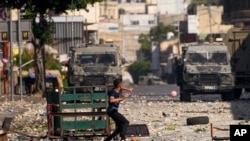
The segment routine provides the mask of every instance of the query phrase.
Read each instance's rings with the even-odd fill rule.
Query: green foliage
[[[79,9],[83,8],[83,9],[87,10],[87,5],[102,1],[103,0],[51,0],[5,0],[2,2],[2,6],[5,7],[17,8],[19,9],[24,8],[26,13],[26,18],[32,19],[32,28],[33,34],[35,38],[40,39],[40,47],[46,43],[52,43],[52,39],[53,27],[54,24],[52,20],[48,20],[53,13],[64,13],[69,9]],[[39,22],[36,22],[35,18],[36,19],[37,15],[39,15]]]
[[[166,34],[169,32],[175,32],[175,27],[171,25],[166,26],[162,23],[159,24],[159,25],[150,29],[150,33],[148,35],[146,34],[140,34],[139,37],[138,41],[141,45],[140,51],[144,54],[144,61],[139,61],[135,62],[128,67],[128,70],[132,76],[135,83],[138,83],[140,74],[141,75],[147,75],[150,71],[151,52],[151,47],[152,41],[161,42],[165,40],[166,38]]]
[[[197,133],[206,132],[207,130],[207,129],[203,127],[198,127],[200,128],[196,128],[194,131]]]
[[[163,23],[160,23],[159,25],[150,29],[150,33],[148,34],[143,34],[143,33],[139,35],[139,37],[138,41],[141,45],[140,50],[143,54],[144,56],[144,60],[147,61],[151,60],[151,49],[152,41],[159,42],[159,43],[165,40],[166,40],[166,36],[168,32],[175,32],[175,27],[171,25],[167,25],[166,27]]]
[[[33,56],[27,51],[29,50],[24,49],[22,52],[21,58],[22,60],[21,59],[22,64],[24,64],[29,61],[32,60]],[[20,66],[19,65],[19,55],[16,55],[14,56],[15,60],[14,65]],[[28,64],[21,69],[27,70],[32,67],[33,67],[33,63],[29,63],[31,64]]]
[[[171,124],[167,126],[166,129],[167,130],[175,130],[176,129],[176,125],[175,124]]]
[[[135,83],[138,83],[139,77],[141,75],[147,75],[150,71],[150,61],[137,61],[135,62],[128,67],[128,71],[132,76]]]
[[[138,41],[141,45],[140,51],[144,54],[145,58],[145,60],[150,60],[151,58],[151,42],[149,36],[145,34],[140,34],[139,37]]]
[[[175,34],[175,30],[176,30],[174,26],[170,25],[165,26],[163,23],[159,23],[159,25],[150,29],[150,33],[149,36],[150,36],[152,41],[155,41],[160,43],[161,42],[165,40],[166,40],[166,36],[168,32],[174,32]]]
[[[54,55],[46,53],[45,59],[45,63],[46,69],[51,70],[58,70],[60,71],[62,66],[61,65],[59,61],[52,56]],[[29,61],[32,60],[33,56],[31,53],[29,53],[26,49],[24,50],[23,51],[21,56],[22,60],[22,64],[24,64]],[[33,63],[31,63],[23,67],[24,70],[27,70],[33,67],[34,67]],[[19,66],[19,55],[14,56],[15,60],[16,59],[14,63],[14,65],[15,65]]]
[[[46,69],[55,68],[53,67],[58,68],[56,60],[54,63],[54,61],[50,62],[53,65],[47,65],[45,66],[43,65],[45,60],[41,60],[43,46],[47,43],[52,43],[53,39],[52,40],[53,26],[53,22],[50,17],[54,14],[63,13],[70,9],[72,10],[75,9],[83,9],[87,10],[87,5],[102,1],[103,0],[4,0],[1,3],[3,7],[14,8],[21,9],[22,8],[26,10],[27,14],[26,18],[28,18],[32,20],[32,29],[33,35],[32,42],[35,48],[36,49],[34,49],[36,53],[34,56],[35,64],[36,76],[38,76],[36,80],[36,90],[40,92],[44,91],[45,89],[44,83],[43,74],[38,72],[37,70],[41,71],[42,73],[47,66],[48,68]],[[36,18],[39,18],[38,22],[36,22]]]
[[[238,125],[249,125],[249,121],[245,120],[244,121],[240,121]]]
[[[40,47],[46,43],[48,44],[52,44],[53,42],[53,37],[54,27],[54,23],[51,19],[50,21],[43,19],[39,19],[42,20],[38,23],[34,21],[36,20],[33,20],[32,25],[32,29],[33,33],[36,38],[40,39],[40,45],[41,45]]]
[[[55,59],[52,54],[50,54],[46,53],[45,61],[45,65],[46,69],[51,70],[59,70],[60,71],[62,66],[61,65],[59,61],[60,60]]]
[[[196,0],[192,2],[188,7],[189,10],[196,7],[197,6],[199,6],[203,4],[207,6],[208,6],[210,2],[211,5],[220,5],[221,3],[221,1],[219,0]]]
[[[3,2],[4,6],[6,6],[16,8],[22,8],[29,9],[33,11],[33,13],[39,13],[37,14],[44,13],[44,14],[52,10],[53,11],[56,13],[60,13],[64,12],[68,9],[82,9],[80,8],[86,9],[87,4],[93,4],[96,2],[100,2],[104,0],[62,0],[64,1],[60,0],[4,0]]]

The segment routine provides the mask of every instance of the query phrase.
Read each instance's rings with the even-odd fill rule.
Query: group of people
[[[119,134],[120,134],[121,141],[125,141],[126,139],[126,132],[129,125],[129,122],[118,110],[120,102],[126,99],[130,93],[134,91],[134,89],[132,88],[128,88],[124,87],[121,79],[115,79],[113,82],[113,87],[108,93],[109,102],[108,106],[107,111],[108,116],[112,118],[114,121],[116,125],[116,128],[113,133],[108,136],[104,141],[110,141],[116,136]],[[123,90],[127,91],[127,93],[123,93]]]

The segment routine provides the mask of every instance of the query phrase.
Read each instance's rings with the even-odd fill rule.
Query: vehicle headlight
[[[195,81],[199,78],[198,77],[197,75],[193,75],[192,80]]]
[[[81,82],[83,82],[83,77],[80,77],[79,80]]]
[[[189,81],[195,81],[199,78],[198,77],[197,75],[192,75],[194,74],[188,76],[188,78]]]
[[[233,79],[228,75],[221,75],[221,80],[224,81],[231,81]]]
[[[78,75],[79,74],[78,71],[74,71],[73,73],[74,75]]]
[[[114,79],[114,77],[110,76],[108,76],[107,79],[108,82],[112,82]]]

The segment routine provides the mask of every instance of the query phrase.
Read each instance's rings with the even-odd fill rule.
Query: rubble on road
[[[127,100],[122,102],[120,106],[120,112],[124,114],[130,122],[130,124],[147,124],[150,133],[150,137],[142,137],[137,139],[140,141],[162,141],[166,140],[171,141],[206,141],[211,140],[210,129],[210,124],[192,125],[187,125],[186,119],[190,117],[201,116],[209,116],[209,122],[217,126],[225,128],[232,124],[238,124],[249,119],[250,117],[250,111],[249,107],[250,103],[248,99],[229,102],[224,102],[217,100],[209,101],[179,102],[177,97],[174,98],[166,96],[159,97],[160,101],[153,100],[153,101],[148,100],[146,96],[130,96]],[[12,121],[11,128],[24,133],[35,136],[43,136],[47,134],[47,124],[46,101],[45,99],[33,100],[27,96],[28,100],[24,101],[17,100],[12,102],[1,97],[0,117],[1,121],[6,117],[14,117],[14,120]],[[10,140],[27,140],[27,137],[9,132],[8,136]],[[218,136],[228,136],[227,132],[218,133]]]

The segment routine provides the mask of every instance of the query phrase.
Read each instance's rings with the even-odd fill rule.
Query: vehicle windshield
[[[198,53],[188,53],[187,58],[187,62],[193,64],[208,64],[212,63],[221,64],[227,64],[228,60],[227,59],[227,53],[223,52],[200,52]]]
[[[81,55],[77,55],[76,61],[81,65],[82,65],[89,64],[87,65],[96,64],[112,65],[116,65],[115,55],[113,54],[79,54]]]
[[[216,53],[212,53],[208,56],[210,56],[209,61],[209,62],[223,64],[227,64],[227,54],[223,52],[214,52]]]
[[[206,58],[208,58],[207,55],[208,55],[207,52],[203,52],[205,53],[188,53],[187,59],[188,63],[196,64],[197,63],[206,63],[208,59]]]

